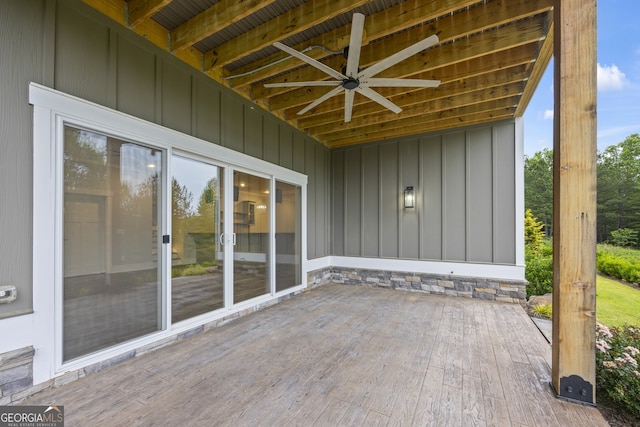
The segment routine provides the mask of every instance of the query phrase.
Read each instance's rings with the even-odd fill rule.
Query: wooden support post
[[[552,383],[558,397],[589,404],[595,404],[595,304],[596,196],[596,0],[556,0],[554,11],[555,40],[554,53],[554,70],[555,100],[553,184],[554,190],[553,225],[553,302]]]

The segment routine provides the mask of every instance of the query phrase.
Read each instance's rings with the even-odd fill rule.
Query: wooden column
[[[595,299],[596,201],[596,0],[556,0],[554,10],[554,57],[555,112],[554,127],[554,169],[553,248],[554,254],[553,271],[553,328],[552,351],[552,384],[559,397],[595,405]]]

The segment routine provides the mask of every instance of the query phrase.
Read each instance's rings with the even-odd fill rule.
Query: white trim
[[[306,271],[303,266],[306,255],[306,194],[307,176],[271,163],[226,148],[34,83],[29,85],[29,101],[34,107],[33,208],[33,273],[34,313],[0,321],[18,333],[10,335],[16,339],[2,341],[0,351],[8,351],[31,345],[35,348],[33,372],[34,384],[38,384],[69,371],[76,370],[126,353],[141,347],[239,312],[277,301],[282,296],[298,292],[306,287]],[[302,237],[303,283],[284,291],[265,295],[172,325],[170,321],[170,301],[164,301],[163,309],[167,310],[164,329],[137,339],[64,363],[61,348],[62,321],[59,312],[62,302],[62,197],[63,192],[62,173],[62,150],[60,143],[65,122],[165,150],[164,167],[163,198],[169,190],[170,157],[173,153],[208,159],[225,170],[225,183],[227,191],[232,190],[231,171],[241,170],[273,180],[278,180],[300,186],[302,190]],[[161,234],[170,234],[170,219],[167,215],[162,226]],[[170,206],[165,199],[164,213],[170,215]],[[163,274],[168,277],[171,267],[168,262]],[[164,260],[169,259],[163,244]],[[163,294],[170,295],[169,284]],[[230,210],[225,208],[225,215],[231,216]]]
[[[514,161],[515,167],[515,223],[515,264],[519,266],[524,266],[525,262],[525,258],[524,249],[525,245],[524,238],[524,217],[525,213],[524,186],[524,121],[523,117],[517,117],[515,120],[515,157]]]
[[[34,343],[33,329],[34,317],[32,313],[30,314],[23,315],[2,319],[0,319],[1,328],[4,332],[0,341],[0,354],[30,346]]]
[[[524,266],[504,265],[458,262],[434,261],[403,260],[393,259],[349,257],[342,257],[332,256],[331,259],[331,266],[345,268],[387,271],[393,271],[428,274],[448,276],[477,277],[500,280],[512,280],[517,281],[524,280]]]
[[[332,266],[331,261],[333,257],[327,256],[328,257],[317,258],[305,261],[306,266],[304,267],[304,271],[309,272],[329,268]]]

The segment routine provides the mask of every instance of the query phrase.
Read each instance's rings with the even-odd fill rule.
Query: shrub
[[[553,272],[553,259],[551,249],[547,247],[543,247],[540,251],[535,251],[525,248],[525,278],[529,283],[527,287],[527,298],[534,295],[542,295],[552,292]]]
[[[637,251],[632,251],[628,249],[622,249],[606,245],[600,245],[596,254],[596,266],[597,270],[606,275],[632,283],[640,283],[640,262]]]
[[[551,319],[552,317],[552,305],[550,304],[540,304],[532,307],[531,310],[538,315],[544,318]]]
[[[609,243],[615,246],[626,247],[636,247],[638,244],[638,231],[632,229],[626,228],[619,228],[621,229],[613,230],[610,234],[610,238],[608,242]]]
[[[628,326],[621,328],[609,328],[597,323],[596,334],[596,380],[598,392],[603,394],[612,402],[633,417],[640,419],[640,328]]]

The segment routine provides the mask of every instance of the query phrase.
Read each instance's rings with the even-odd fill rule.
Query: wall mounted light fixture
[[[407,186],[404,191],[404,207],[405,209],[410,208],[414,208],[415,206],[415,202],[414,187],[412,186]]]

